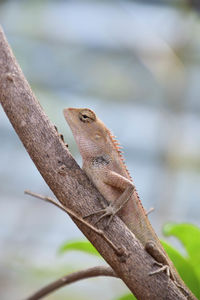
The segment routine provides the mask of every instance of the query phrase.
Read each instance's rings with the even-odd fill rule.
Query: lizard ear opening
[[[91,123],[96,120],[96,116],[94,112],[88,109],[85,109],[79,112],[79,118],[81,122],[87,123]]]

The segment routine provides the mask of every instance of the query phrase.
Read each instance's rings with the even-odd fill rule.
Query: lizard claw
[[[98,222],[99,224],[99,221],[103,219],[104,217],[109,216],[111,217],[109,213],[104,210],[104,212],[102,216],[100,216],[94,224],[95,226]],[[107,228],[108,224],[108,222],[106,226]],[[110,219],[110,218],[109,217],[109,219]]]
[[[109,216],[109,218],[106,225],[107,228],[110,224],[113,218],[117,212],[118,210],[116,212],[114,208],[111,204],[105,208],[98,210],[83,217],[84,219],[90,216],[97,215],[95,214],[99,214],[103,213],[102,214],[97,220],[94,224],[95,225],[101,220],[105,217]]]
[[[94,215],[105,212],[105,209],[101,209],[96,211],[95,211],[87,215],[83,216],[83,219],[87,218]]]

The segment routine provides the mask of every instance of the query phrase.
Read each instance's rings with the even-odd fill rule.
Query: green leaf
[[[165,250],[168,254],[173,263],[181,277],[190,290],[200,299],[200,289],[199,291],[200,282],[193,267],[188,259],[183,257],[178,251],[164,241],[161,241],[162,244]]]
[[[124,295],[119,298],[115,299],[116,300],[137,300],[137,299],[134,295],[129,293],[129,294]]]
[[[98,256],[100,256],[100,254],[98,252],[90,242],[86,240],[70,240],[72,241],[68,241],[62,244],[59,249],[59,253],[62,253],[60,254],[70,251],[81,251],[90,254]]]
[[[200,257],[199,253],[200,245],[200,228],[192,224],[183,223],[181,224],[172,223],[168,223],[164,226],[163,231],[166,237],[167,236],[174,236],[178,238],[182,243],[187,251],[188,255],[193,258],[197,259],[198,262],[200,262]]]
[[[200,232],[200,228],[194,225],[190,224],[183,223],[181,224],[169,223],[164,226],[164,234],[167,236],[174,236],[179,239],[184,246],[186,251],[187,251],[189,261],[193,267],[194,268],[200,282]]]

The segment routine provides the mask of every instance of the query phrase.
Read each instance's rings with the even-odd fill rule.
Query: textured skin
[[[188,299],[197,299],[188,291],[172,263],[163,248],[149,221],[124,162],[119,145],[114,137],[92,110],[84,108],[68,108],[64,110],[65,118],[71,129],[81,154],[83,162],[83,169],[94,184],[110,205],[105,209],[106,215],[115,213],[120,208],[118,215],[140,241],[146,250],[162,267],[156,271],[151,273],[153,274],[165,269],[169,276],[175,281],[177,285],[182,287],[183,292],[187,291]]]

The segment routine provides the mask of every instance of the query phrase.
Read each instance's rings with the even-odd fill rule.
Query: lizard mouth
[[[63,111],[64,116],[68,124],[71,125],[69,124],[73,122],[73,117],[72,119],[73,113],[73,109],[71,108],[65,108]]]
[[[65,108],[63,111],[63,113],[66,119],[67,118],[68,120],[69,114],[69,110],[70,112],[71,108]]]
[[[72,108],[65,108],[63,111],[64,116],[74,136],[76,136],[76,131],[78,128],[78,127],[75,120],[76,114],[76,109]]]
[[[69,120],[69,122],[73,120],[76,116],[78,113],[79,109],[77,108],[65,108],[63,111],[64,116],[66,119],[68,123]]]

